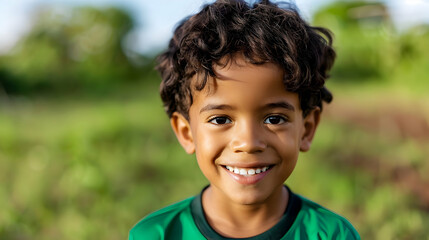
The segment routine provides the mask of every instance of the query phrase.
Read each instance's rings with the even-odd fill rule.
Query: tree
[[[398,52],[395,47],[396,41],[393,25],[387,8],[383,3],[358,1],[347,1],[343,2],[336,2],[322,9],[315,14],[314,19],[315,24],[327,27],[333,31],[335,36],[334,44],[337,51],[338,57],[332,72],[333,79],[351,80],[380,79],[387,74],[392,67],[397,56]]]
[[[32,93],[40,91],[61,91],[73,89],[95,89],[106,88],[124,81],[134,78],[138,69],[132,65],[125,55],[122,46],[122,42],[124,38],[134,25],[133,20],[126,11],[116,8],[110,8],[98,9],[90,7],[80,7],[71,9],[45,8],[40,10],[35,16],[33,26],[30,32],[22,38],[9,56],[3,56],[0,60],[1,66],[0,73],[0,82],[8,93]]]

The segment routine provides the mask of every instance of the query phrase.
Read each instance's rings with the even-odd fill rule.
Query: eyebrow
[[[200,110],[200,114],[201,113],[205,111],[216,110],[230,110],[234,108],[229,105],[221,104],[209,104],[205,106]]]
[[[295,107],[289,103],[284,101],[280,101],[278,102],[269,103],[263,108],[284,108],[291,111],[295,111]]]
[[[209,104],[205,106],[200,110],[200,113],[207,111],[214,110],[232,110],[233,108],[232,106],[224,104]],[[262,107],[264,108],[283,108],[291,111],[295,111],[295,110],[294,106],[289,103],[282,101],[278,102],[269,103],[266,105]]]

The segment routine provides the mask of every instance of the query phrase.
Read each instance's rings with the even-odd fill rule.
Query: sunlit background
[[[142,217],[155,210],[198,193],[207,183],[199,170],[194,157],[186,155],[175,139],[158,95],[159,77],[153,69],[155,56],[165,48],[175,25],[182,18],[198,11],[205,1],[73,0],[20,0],[0,2],[0,207],[0,239],[125,239],[130,228]],[[334,42],[338,55],[328,86],[334,94],[334,102],[325,107],[323,119],[311,151],[302,155],[295,171],[287,183],[295,191],[327,207],[349,219],[365,239],[429,239],[429,2],[421,0],[393,1],[328,1],[302,0],[296,2],[303,16],[313,24],[330,28],[336,36]]]

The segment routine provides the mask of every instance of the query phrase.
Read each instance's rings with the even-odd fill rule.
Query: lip
[[[251,163],[245,163],[239,162],[241,163],[216,163],[219,165],[224,167],[225,166],[230,166],[240,168],[262,168],[268,166],[272,166],[276,164],[268,163],[263,163],[259,162]]]
[[[265,172],[261,172],[261,173],[249,176],[245,176],[238,174],[235,173],[228,170],[224,167],[222,167],[234,180],[243,185],[252,185],[257,183],[260,181],[272,170],[273,166],[274,165],[270,165],[271,167],[267,170]],[[263,165],[266,166],[268,165]]]

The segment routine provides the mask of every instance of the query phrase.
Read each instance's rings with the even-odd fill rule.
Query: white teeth
[[[236,167],[226,166],[225,166],[227,170],[228,170],[236,174],[243,175],[243,176],[259,174],[259,173],[267,171],[269,168],[270,167],[266,167],[254,169],[248,169],[250,170],[245,169],[241,169]]]

